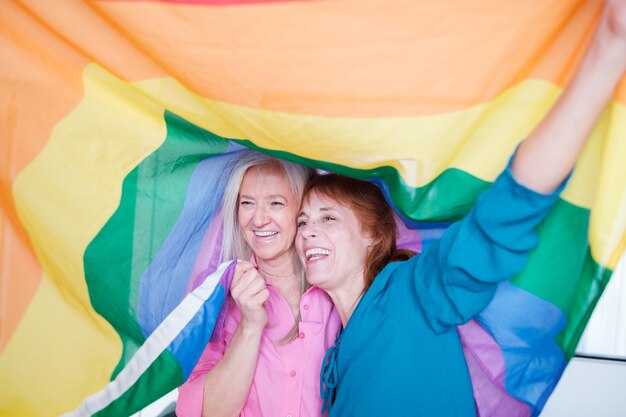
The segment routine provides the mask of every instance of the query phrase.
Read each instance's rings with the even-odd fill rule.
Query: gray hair
[[[288,185],[296,197],[298,206],[301,202],[302,195],[308,180],[314,175],[315,171],[302,165],[278,159],[262,153],[245,149],[233,162],[224,191],[222,206],[223,224],[223,237],[221,255],[221,262],[233,259],[241,259],[248,260],[252,253],[250,246],[246,243],[239,225],[237,213],[238,209],[239,190],[245,174],[250,168],[271,165],[279,167],[282,171]],[[309,287],[304,275],[304,269],[294,249],[293,264],[300,282],[301,294]]]

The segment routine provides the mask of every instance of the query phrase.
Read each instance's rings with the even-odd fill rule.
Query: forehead
[[[303,215],[311,215],[317,212],[335,211],[342,213],[352,213],[352,210],[333,199],[317,192],[314,190],[307,195],[305,200],[303,201],[301,213]]]
[[[263,166],[257,166],[249,168],[244,175],[239,192],[240,195],[244,195],[258,197],[281,195],[287,198],[293,198],[294,196],[282,170],[278,167],[273,165],[265,165]]]

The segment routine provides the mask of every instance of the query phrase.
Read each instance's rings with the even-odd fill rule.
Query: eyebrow
[[[336,211],[334,208],[330,207],[323,207],[318,211],[323,212],[327,212],[331,211],[335,212]],[[304,212],[305,211],[301,211],[298,215],[297,217],[306,216],[308,216],[309,215]]]
[[[281,198],[285,200],[287,200],[287,197],[277,194],[273,194],[275,195],[270,195],[263,198],[275,199],[273,198]],[[252,199],[253,201],[254,197],[247,195],[240,195],[239,198]]]

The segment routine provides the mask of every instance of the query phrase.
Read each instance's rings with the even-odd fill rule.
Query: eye
[[[273,206],[285,206],[285,204],[283,202],[279,201],[272,201],[271,204]]]
[[[297,224],[297,228],[300,228],[306,225],[308,223],[304,220],[298,220]]]
[[[325,222],[335,221],[337,219],[334,217],[329,215],[322,217],[322,221]]]
[[[250,201],[242,200],[244,201],[240,201],[240,206],[247,207],[251,207],[254,203]]]

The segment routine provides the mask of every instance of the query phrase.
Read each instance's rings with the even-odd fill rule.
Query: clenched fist
[[[237,304],[241,313],[241,319],[240,326],[244,326],[244,328],[255,330],[262,330],[267,323],[268,319],[267,311],[264,305],[269,297],[269,292],[264,279],[256,268],[249,262],[240,260],[237,264],[230,291],[232,297]]]

